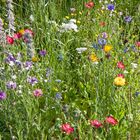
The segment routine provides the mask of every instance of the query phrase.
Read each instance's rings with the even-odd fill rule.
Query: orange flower
[[[104,46],[104,50],[107,54],[112,48],[112,46],[110,45],[106,45]]]

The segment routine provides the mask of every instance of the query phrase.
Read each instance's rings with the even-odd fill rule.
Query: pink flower
[[[65,132],[65,133],[69,135],[70,134],[74,132],[74,128],[73,127],[72,128],[70,124],[66,123],[67,124],[63,124],[61,127],[61,130]]]
[[[117,64],[117,67],[123,70],[125,69],[125,65],[123,64],[124,63],[119,61]]]
[[[33,31],[29,29],[25,29],[24,32],[24,33],[28,33],[32,35],[33,36],[34,35]]]
[[[89,3],[85,3],[85,7],[89,9],[94,7],[94,3],[92,2],[87,2]]]
[[[110,117],[106,117],[106,122],[112,125],[117,125],[118,123],[117,119],[116,119],[112,116],[108,116]]]
[[[101,124],[98,120],[91,120],[90,122],[91,126],[93,126],[97,128],[100,128],[102,126],[102,122]]]
[[[118,74],[117,77],[125,78],[124,77],[124,75],[122,74]]]
[[[22,36],[22,34],[20,33],[15,33],[13,38],[16,39],[20,39]]]
[[[136,41],[136,46],[139,47],[140,47],[140,41],[138,41],[137,43]]]
[[[14,39],[12,37],[8,36],[6,36],[6,40],[8,44],[12,45],[14,43]]]
[[[41,89],[37,89],[33,91],[33,93],[35,97],[39,97],[43,95],[43,93]]]

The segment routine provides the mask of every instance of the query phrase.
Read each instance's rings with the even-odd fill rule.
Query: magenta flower
[[[2,91],[0,91],[0,100],[2,100],[6,99],[6,93]]]
[[[70,134],[74,132],[74,128],[73,127],[72,128],[70,124],[66,123],[67,124],[63,124],[61,127],[61,130],[67,134],[69,135]]]
[[[39,97],[43,95],[43,93],[41,89],[37,89],[33,91],[33,93],[35,97]]]

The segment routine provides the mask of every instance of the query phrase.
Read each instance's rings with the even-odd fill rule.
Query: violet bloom
[[[108,4],[108,7],[107,5],[108,10],[112,11],[113,9],[114,11],[115,7],[113,4]]]
[[[131,22],[132,18],[133,17],[127,16],[124,18],[125,22]]]
[[[60,99],[61,101],[62,97],[62,94],[58,92],[57,94],[56,92],[55,98],[59,100]]]
[[[16,59],[12,54],[8,54],[7,58],[4,60],[9,63],[12,61],[13,62],[17,61],[16,60]]]
[[[33,91],[33,93],[35,97],[39,97],[43,95],[43,93],[41,89],[37,89]]]
[[[10,81],[9,82],[8,81],[6,85],[8,89],[16,89],[17,85],[16,86],[16,82]]]
[[[37,78],[33,77],[28,77],[27,80],[27,82],[31,84],[31,85],[35,85],[37,82],[38,84],[38,82]]]
[[[39,53],[41,56],[45,56],[47,54],[46,50],[40,50]]]
[[[98,44],[102,46],[104,46],[106,44],[106,40],[102,38],[98,39]]]
[[[6,93],[2,91],[0,91],[0,100],[2,100],[6,99]]]
[[[28,71],[31,67],[32,69],[32,64],[33,66],[32,62],[28,61],[26,61],[25,66]]]

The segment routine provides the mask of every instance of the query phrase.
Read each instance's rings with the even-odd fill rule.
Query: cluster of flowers
[[[118,124],[118,120],[116,119],[112,116],[110,116],[106,117],[106,118],[104,122],[105,123],[102,123],[98,120],[94,119],[96,120],[90,120],[90,124],[92,127],[99,128],[103,127],[103,125],[108,124],[112,125],[113,126],[117,125]],[[61,126],[61,130],[67,134],[69,135],[70,134],[74,132],[74,127],[73,127],[68,123],[63,124]]]

